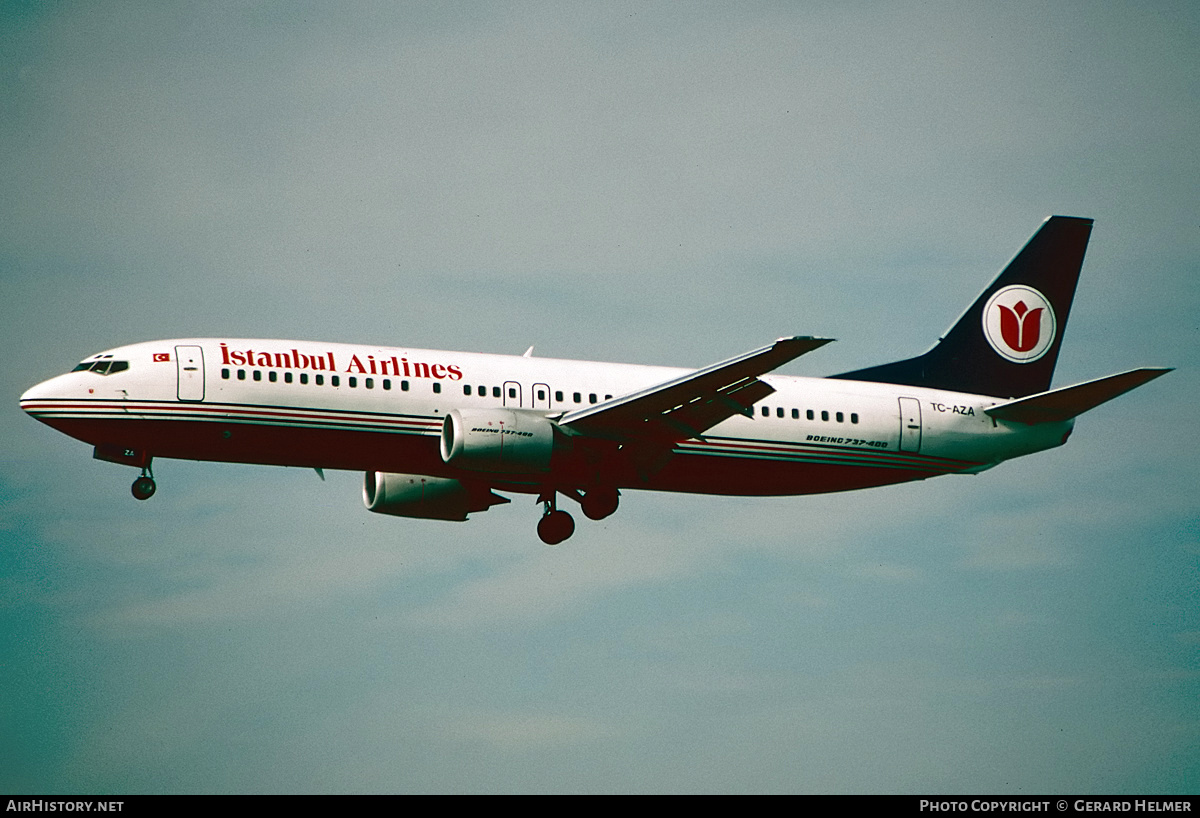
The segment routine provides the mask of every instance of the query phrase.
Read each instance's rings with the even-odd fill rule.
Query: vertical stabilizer
[[[931,350],[918,357],[832,376],[836,378],[916,386],[996,396],[1021,397],[1049,390],[1093,222],[1090,218],[1052,216],[1046,222],[946,334]]]

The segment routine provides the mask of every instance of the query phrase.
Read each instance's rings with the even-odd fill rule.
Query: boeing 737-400
[[[620,491],[636,489],[726,495],[796,495],[866,488],[954,473],[977,473],[1008,459],[1063,445],[1076,416],[1171,370],[1145,367],[1052,391],[1050,386],[1093,220],[1052,216],[934,347],[918,357],[822,378],[770,375],[777,367],[830,341],[819,337],[790,337],[698,370],[396,347],[267,340],[186,338],[133,344],[89,356],[71,371],[32,387],[21,398],[21,408],[41,422],[93,446],[95,458],[141,469],[131,491],[141,501],[155,493],[151,459],[170,458],[365,471],[364,502],[371,511],[398,516],[458,521],[509,499],[495,492],[533,494],[544,507],[537,534],[550,545],[573,534],[574,519],[557,505],[561,496],[579,503],[585,516],[598,521],[616,511]]]

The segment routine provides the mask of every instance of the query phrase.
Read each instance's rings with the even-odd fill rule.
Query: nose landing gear
[[[138,500],[147,500],[156,492],[156,484],[149,466],[148,465],[142,469],[142,475],[134,481],[131,487],[131,492],[134,498]]]

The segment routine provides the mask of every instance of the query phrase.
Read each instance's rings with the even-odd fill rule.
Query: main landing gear
[[[575,523],[570,514],[556,507],[557,490],[550,490],[540,495],[538,500],[543,503],[543,515],[537,526],[538,537],[548,545],[556,545],[566,540],[574,533]],[[576,490],[564,490],[563,493],[579,502],[584,513],[589,519],[600,520],[612,514],[617,508],[619,501],[619,492],[614,488],[594,488],[583,494]]]
[[[556,509],[555,494],[551,493],[547,499],[544,495],[541,499],[544,507],[543,515],[537,526],[537,532],[539,537],[545,544],[553,546],[565,541],[574,533],[575,527],[574,521],[570,514],[565,511]]]
[[[134,481],[131,487],[131,492],[134,498],[138,500],[147,500],[156,492],[156,485],[149,465],[143,467],[141,476]]]
[[[616,511],[619,503],[619,492],[614,488],[592,488],[580,500],[582,510],[589,519],[596,520],[604,519]]]

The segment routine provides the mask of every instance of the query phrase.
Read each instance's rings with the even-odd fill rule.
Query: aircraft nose
[[[36,405],[45,398],[46,394],[45,386],[47,382],[42,382],[26,390],[20,397],[20,407],[26,412],[32,414]]]
[[[48,401],[66,396],[63,387],[64,376],[57,376],[34,386],[25,391],[20,398],[20,406],[26,412],[36,417],[40,410],[45,409]]]
[[[20,397],[20,404],[22,408],[28,411],[27,405],[41,399],[45,396],[45,392],[44,387],[47,382],[42,382],[26,390]]]

